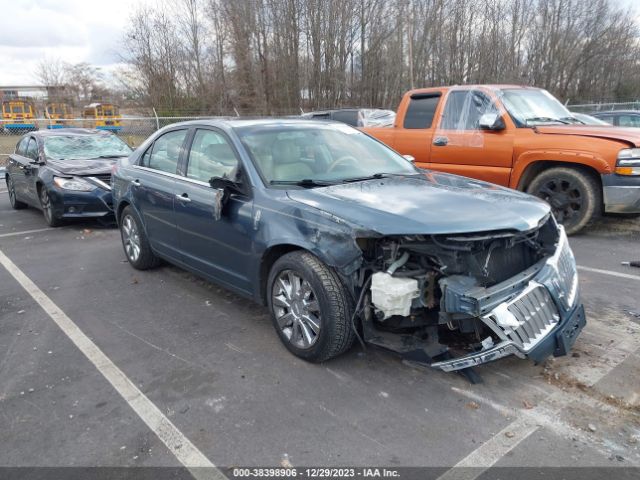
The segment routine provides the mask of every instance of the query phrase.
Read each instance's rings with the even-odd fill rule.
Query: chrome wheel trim
[[[294,346],[301,349],[309,349],[317,342],[321,328],[321,314],[318,299],[309,282],[297,273],[291,270],[284,270],[278,274],[272,288],[271,297],[273,310],[278,326],[286,339]]]
[[[140,238],[136,222],[131,215],[126,215],[122,221],[122,235],[125,251],[129,260],[133,262],[137,261],[140,255],[141,251]]]
[[[50,222],[52,219],[52,214],[53,216],[51,202],[45,187],[42,187],[40,193],[40,201],[43,213],[47,221]]]

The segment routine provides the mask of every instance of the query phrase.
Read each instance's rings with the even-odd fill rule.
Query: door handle
[[[137,187],[141,186],[141,182],[137,179],[136,179],[131,182],[133,186]]]
[[[177,199],[183,202],[191,202],[191,200],[188,195],[187,193],[180,194],[182,195],[176,194],[175,196]]]
[[[433,145],[438,146],[446,146],[448,143],[448,138],[444,136],[438,136],[440,137],[436,137],[433,142]]]

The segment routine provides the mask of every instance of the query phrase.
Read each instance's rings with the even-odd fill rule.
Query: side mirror
[[[405,154],[407,155],[402,155],[406,160],[412,163],[415,163],[415,157],[414,157],[411,155]]]
[[[243,191],[241,185],[235,181],[225,177],[213,177],[209,179],[209,184],[212,188],[217,190],[215,210],[214,216],[216,220],[220,220],[224,212],[225,207],[228,201],[229,197],[232,193],[242,193]]]
[[[224,190],[237,190],[237,183],[228,178],[218,177],[213,177],[209,179],[209,183],[212,188]]]
[[[489,112],[482,115],[479,120],[479,128],[483,130],[488,130],[495,131],[504,130],[506,127],[504,122],[500,114],[496,112]]]

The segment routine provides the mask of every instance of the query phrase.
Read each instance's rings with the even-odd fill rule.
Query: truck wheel
[[[131,207],[128,206],[122,211],[120,223],[120,229],[123,246],[127,259],[132,266],[139,270],[145,270],[153,268],[159,265],[160,259],[153,253],[141,223],[136,213]]]
[[[594,218],[600,214],[602,199],[602,194],[600,186],[595,178],[588,174],[576,169],[564,167],[556,167],[545,170],[535,177],[528,187],[527,192],[541,198],[549,203],[557,221],[563,225],[568,235],[575,234],[583,228]]]
[[[353,344],[354,334],[351,325],[351,316],[353,312],[352,300],[336,273],[312,254],[302,251],[294,251],[283,256],[277,260],[271,269],[267,285],[268,303],[274,326],[281,340],[289,351],[300,358],[313,362],[323,362],[344,352]]]
[[[17,200],[14,183],[11,177],[7,176],[6,180],[8,192],[10,203],[12,208],[16,210],[27,208],[27,204],[18,200]]]

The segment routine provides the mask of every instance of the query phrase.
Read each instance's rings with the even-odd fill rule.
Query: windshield
[[[356,129],[345,125],[330,124],[322,125],[300,124],[302,125],[260,125],[240,128],[236,130],[243,144],[253,158],[254,163],[267,183],[273,185],[303,183],[313,186],[313,182],[320,184],[339,183],[345,181],[355,181],[385,174],[399,174],[410,175],[418,173],[417,169],[405,158]]]
[[[110,158],[127,156],[132,152],[131,148],[117,137],[113,135],[66,135],[46,138],[44,142],[44,150],[46,157],[54,160],[71,159],[87,159]]]
[[[518,127],[525,127],[538,124],[555,123],[575,123],[572,115],[558,100],[545,90],[537,89],[503,89],[501,92],[501,98],[505,107]]]

